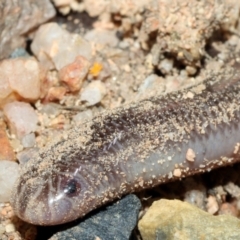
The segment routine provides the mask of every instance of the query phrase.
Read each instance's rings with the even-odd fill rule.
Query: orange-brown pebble
[[[220,208],[219,213],[220,214],[227,214],[237,217],[238,215],[238,211],[236,206],[237,205],[233,203],[229,203],[225,202],[227,203],[223,203]]]
[[[70,91],[74,92],[80,90],[81,87],[84,79],[89,71],[90,63],[87,59],[79,55],[79,56],[76,57],[75,61],[70,64],[67,65],[61,69],[60,68],[59,75],[60,80],[67,84],[68,88],[69,86]]]
[[[57,87],[51,87],[48,91],[47,95],[45,99],[47,101],[51,101],[49,102],[57,100],[62,100],[67,91],[67,89],[65,87],[61,86]]]
[[[9,140],[6,133],[6,126],[3,121],[0,121],[0,147],[1,145],[0,152],[0,160],[15,160],[15,155],[13,149],[10,144]]]

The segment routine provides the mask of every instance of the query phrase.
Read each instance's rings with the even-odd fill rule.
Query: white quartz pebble
[[[30,99],[34,100],[39,98],[40,94],[40,68],[38,63],[35,58],[30,57],[28,58],[21,58],[9,59],[5,60],[0,63],[0,98],[4,98],[8,96],[12,91],[17,92],[21,96],[26,99]]]
[[[88,60],[90,60],[92,56],[92,51],[91,44],[87,41],[77,34],[71,34],[67,31],[63,29],[56,23],[48,23],[42,25],[37,31],[32,43],[31,49],[35,55],[44,66],[48,67],[53,61],[55,69],[59,70],[65,66],[73,62],[78,55],[85,57]]]
[[[13,185],[17,178],[19,173],[19,165],[15,162],[5,160],[1,160],[0,163],[0,202],[9,202],[12,188],[13,188]]]
[[[10,103],[9,103],[4,106],[4,113],[7,119],[12,133],[13,133],[20,139],[26,135],[32,132],[36,131],[38,119],[37,115],[31,105],[27,103],[15,101]]]
[[[22,142],[23,147],[28,148],[33,147],[35,144],[35,134],[33,133],[28,133],[30,134],[26,134],[21,140],[21,144]]]
[[[173,61],[172,59],[163,59],[159,64],[159,69],[161,70],[163,74],[168,74],[172,71],[174,62]]]
[[[106,93],[106,89],[105,84],[98,80],[96,80],[87,85],[87,87],[82,91],[80,99],[82,100],[80,101],[86,101],[89,106],[95,105],[96,104],[100,102],[105,95]]]
[[[10,223],[5,226],[6,233],[10,233],[16,231],[16,228],[14,224],[12,223]]]

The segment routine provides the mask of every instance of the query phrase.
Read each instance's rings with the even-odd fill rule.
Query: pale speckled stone
[[[240,239],[240,220],[230,215],[225,215],[213,216],[188,203],[177,200],[168,200],[162,199],[162,200],[154,202],[147,212],[139,222],[138,226],[143,240],[152,240],[159,239],[163,240],[167,239],[190,240],[198,239],[209,240],[216,239],[227,240],[233,240]]]
[[[19,170],[19,165],[15,162],[11,161],[1,160],[0,163],[0,202],[9,202],[12,189],[15,182],[18,176]]]

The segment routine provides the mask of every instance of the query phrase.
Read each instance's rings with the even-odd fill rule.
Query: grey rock
[[[133,230],[137,223],[139,210],[140,210],[141,206],[140,200],[134,195],[129,195],[117,202],[112,205],[108,206],[105,210],[101,211],[85,220],[78,225],[61,232],[57,233],[50,238],[52,240],[94,240],[98,239],[105,240],[127,240],[130,238],[132,230]]]
[[[24,41],[23,34],[27,33],[31,29],[35,28],[40,24],[48,20],[54,16],[56,12],[53,6],[49,0],[23,0],[0,0],[0,59],[2,59],[9,56],[15,48],[19,47],[24,45]]]

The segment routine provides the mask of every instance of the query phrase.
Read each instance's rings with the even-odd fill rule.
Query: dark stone
[[[137,223],[139,210],[140,210],[141,206],[140,200],[136,196],[131,194],[118,201],[111,205],[101,209],[95,214],[81,221],[76,225],[63,230],[64,224],[61,229],[50,238],[52,240],[94,240],[98,239],[105,240],[127,240],[130,238],[132,231],[135,227]],[[43,227],[39,229],[39,233],[45,231],[50,229]],[[47,239],[40,236],[38,236],[38,239]]]

